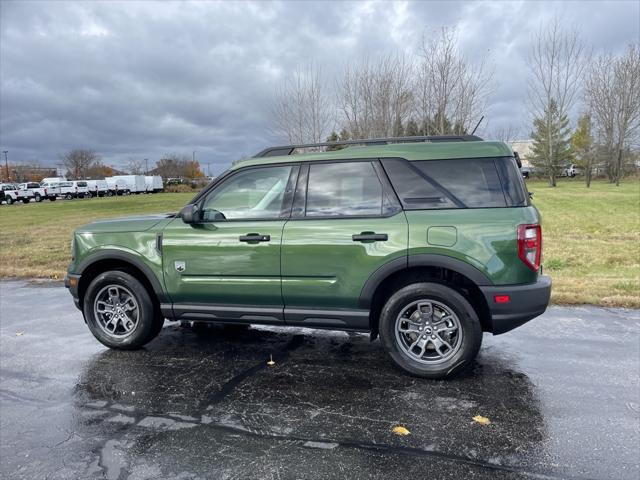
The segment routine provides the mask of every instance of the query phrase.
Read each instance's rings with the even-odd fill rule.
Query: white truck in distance
[[[26,183],[22,183],[17,186],[22,190],[28,190],[33,192],[34,198],[36,202],[40,202],[44,199],[48,199],[54,202],[56,198],[55,189],[51,192],[45,187],[40,184],[36,182],[28,182]]]
[[[24,204],[29,203],[30,199],[35,197],[32,191],[20,188],[17,184],[2,183],[0,186],[4,194],[4,199],[8,205],[21,200]]]
[[[154,176],[145,176],[146,191],[149,193],[155,193],[163,191],[164,188],[163,185],[162,177],[156,175]]]
[[[86,180],[88,188],[88,193],[90,197],[95,197],[112,196],[113,194],[109,188],[109,186],[106,180]]]
[[[145,193],[146,189],[145,176],[141,175],[119,175],[106,178],[109,182],[109,178],[115,180],[120,188],[121,183],[127,186],[123,189],[131,193]]]

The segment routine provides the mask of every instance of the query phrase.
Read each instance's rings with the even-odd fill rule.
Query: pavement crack
[[[578,477],[531,470],[517,466],[502,465],[478,459],[432,450],[425,450],[420,448],[374,443],[370,443],[348,440],[343,441],[323,438],[314,438],[260,431],[254,431],[241,426],[236,426],[212,422],[202,426],[223,431],[271,440],[300,443],[302,445],[310,443],[338,445],[334,448],[375,451],[382,453],[392,453],[411,456],[428,457],[432,459],[476,467],[496,472],[512,473],[540,480],[593,480],[586,477]]]
[[[266,359],[258,364],[252,366],[242,371],[223,384],[218,391],[201,402],[201,406],[208,405],[214,405],[220,403],[236,389],[243,382],[260,371],[268,367]],[[290,354],[304,343],[304,335],[294,335],[285,345],[280,352],[270,353],[276,363],[282,363]]]

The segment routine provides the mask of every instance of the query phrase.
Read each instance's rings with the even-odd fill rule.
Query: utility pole
[[[148,159],[146,158],[144,159],[145,165],[145,175],[148,175],[149,170],[148,169]]]
[[[3,152],[5,156],[5,162],[6,178],[7,183],[9,180],[9,175],[8,162],[7,157],[8,151],[3,151]]]
[[[195,153],[196,153],[195,149],[192,153],[192,161],[195,162]]]

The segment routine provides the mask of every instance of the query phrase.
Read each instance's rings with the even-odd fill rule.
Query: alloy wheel
[[[395,322],[395,335],[397,344],[403,352],[412,359],[425,364],[437,364],[448,360],[459,351],[462,345],[463,333],[460,321],[451,308],[440,302],[425,299],[412,302],[402,309]]]

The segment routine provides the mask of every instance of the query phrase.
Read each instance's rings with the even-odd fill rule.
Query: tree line
[[[456,28],[444,28],[434,35],[423,37],[416,55],[390,54],[349,63],[331,83],[325,79],[320,68],[312,64],[293,72],[277,86],[272,105],[272,131],[291,144],[317,143],[323,141],[428,135],[459,135],[472,133],[484,114],[496,86],[493,71],[486,58],[469,58],[460,52]],[[640,126],[640,48],[634,43],[622,54],[592,54],[577,31],[561,26],[558,19],[542,26],[533,37],[528,56],[527,105],[530,116],[530,137],[533,141],[531,161],[546,175],[551,186],[555,186],[557,177],[566,163],[576,163],[584,169],[586,183],[589,187],[596,164],[604,164],[610,181],[617,184],[623,174],[623,163],[637,151]],[[492,132],[492,138],[508,142],[515,140],[520,129],[508,126]],[[571,117],[578,112],[574,130]]]
[[[164,156],[149,168],[148,160],[140,159],[129,159],[122,171],[118,171],[112,167],[103,164],[102,158],[97,152],[87,149],[75,149],[63,154],[61,160],[66,172],[66,177],[74,179],[81,179],[102,178],[118,174],[147,175],[158,175],[164,178],[182,178],[197,179],[206,177],[198,161],[187,155],[170,154]]]

